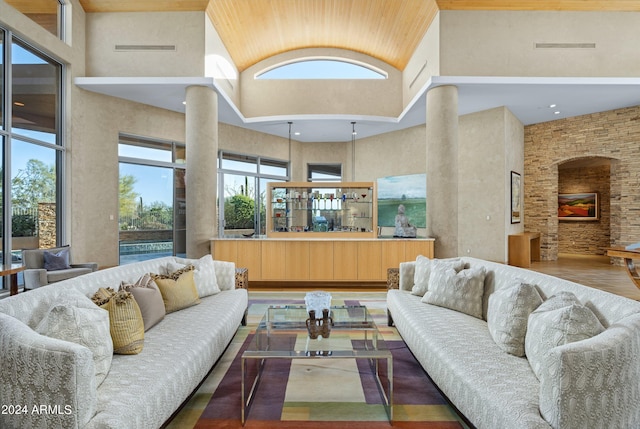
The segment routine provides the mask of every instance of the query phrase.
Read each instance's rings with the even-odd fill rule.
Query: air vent
[[[146,51],[176,51],[176,45],[138,45],[115,45],[115,51],[118,52]]]
[[[423,72],[426,69],[428,61],[425,61],[424,63],[413,79],[409,85],[409,88],[412,88],[418,78]]]
[[[536,43],[535,46],[536,49],[596,49],[596,43]]]

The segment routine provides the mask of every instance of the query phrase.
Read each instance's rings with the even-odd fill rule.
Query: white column
[[[454,86],[440,86],[429,90],[427,96],[426,138],[427,156],[427,235],[436,239],[435,244],[435,254],[436,258],[458,257],[458,117],[458,89]]]
[[[186,111],[185,115],[186,131],[186,222],[186,249],[188,258],[198,258],[210,253],[210,239],[217,235],[217,217],[216,213],[217,183],[218,120],[218,102],[217,95],[213,89],[201,86],[191,86],[186,89]]]

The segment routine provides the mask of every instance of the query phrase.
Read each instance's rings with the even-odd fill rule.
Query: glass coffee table
[[[365,360],[368,364],[379,391],[389,421],[393,422],[393,367],[392,356],[366,307],[362,306],[332,306],[329,315],[332,321],[328,337],[311,339],[307,325],[308,314],[305,306],[299,305],[269,307],[260,323],[250,344],[241,357],[242,376],[241,381],[242,406],[241,417],[243,426],[247,418],[252,401],[260,383],[262,374],[268,361],[272,359],[324,359],[328,360],[339,359],[348,359]],[[343,341],[346,336],[351,341]]]

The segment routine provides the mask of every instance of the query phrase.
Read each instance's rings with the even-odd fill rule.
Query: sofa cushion
[[[68,299],[64,298],[54,304],[35,329],[39,334],[79,344],[88,348],[92,352],[95,370],[96,385],[100,385],[107,375],[110,369],[113,353],[113,344],[110,334],[109,313],[93,304],[91,300],[78,292],[77,294],[71,293]]]
[[[489,298],[487,317],[488,329],[493,339],[501,349],[516,356],[525,356],[524,346],[528,320],[529,316],[543,301],[535,286],[525,283],[515,278],[512,286],[503,287],[492,294]]]
[[[189,264],[194,265],[194,279],[196,288],[198,292],[198,296],[201,298],[221,292],[217,280],[215,266],[212,256],[208,254],[195,261],[188,261],[177,257],[175,263],[168,263],[167,268],[168,272],[171,272],[189,265]]]
[[[188,260],[180,258],[176,258],[176,262],[167,264],[168,271],[173,271],[182,267],[190,264],[195,267],[193,277],[200,298],[218,293],[220,289],[216,275],[216,270],[212,255],[204,255],[203,257],[197,260]]]
[[[200,303],[200,301],[194,279],[194,266],[190,265],[167,275],[152,274],[152,277],[158,286],[162,295],[165,307],[166,313],[174,312]]]
[[[447,308],[461,312],[482,319],[482,308],[484,289],[484,281],[486,272],[484,267],[477,267],[463,270],[457,273],[453,267],[439,264],[433,267],[430,274],[429,289],[422,298],[422,302]]]
[[[543,303],[529,316],[527,330],[525,338],[525,350],[527,358],[532,369],[539,380],[541,376],[545,357],[554,347],[587,339],[599,334],[605,329],[591,310],[577,302],[577,298],[570,293],[563,293],[553,296]]]
[[[56,252],[50,251],[43,251],[44,264],[44,268],[48,271],[52,271],[68,269],[70,268],[69,261],[69,248],[65,248]]]
[[[47,271],[47,279],[48,283],[52,283],[76,277],[82,275],[87,274],[92,272],[91,268],[83,267],[71,267],[71,268],[52,271]]]
[[[149,274],[145,274],[133,284],[129,283],[123,281],[120,286],[120,290],[124,290],[131,293],[139,306],[142,315],[145,332],[163,319],[166,313],[163,299],[160,291],[154,280]]]
[[[128,355],[140,353],[143,349],[144,343],[144,323],[142,317],[141,311],[132,294],[124,290],[116,292],[111,288],[101,288],[92,296],[92,301],[109,312],[110,330],[114,348],[114,353]]]
[[[430,259],[421,255],[419,255],[416,259],[414,275],[414,285],[411,290],[411,293],[418,296],[424,296],[428,289],[430,276],[432,268],[437,264],[441,264],[453,267],[457,273],[464,268],[464,262],[458,259],[448,259],[444,260],[438,259]]]

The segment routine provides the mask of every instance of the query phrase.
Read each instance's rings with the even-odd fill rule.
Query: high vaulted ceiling
[[[636,0],[267,0],[79,0],[86,12],[206,11],[236,65],[240,71],[270,56],[297,49],[321,47],[342,48],[370,55],[403,70],[438,10],[525,10],[640,11],[640,1]],[[39,3],[44,0],[18,0],[22,3],[27,2]]]

